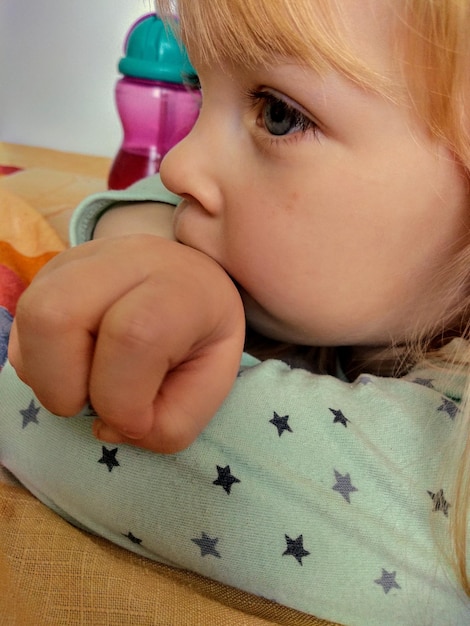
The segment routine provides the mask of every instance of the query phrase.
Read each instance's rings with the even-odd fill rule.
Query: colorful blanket
[[[19,297],[39,269],[56,254],[65,248],[64,244],[42,216],[19,197],[0,187],[0,369],[4,365],[6,358],[9,333],[17,302]]]

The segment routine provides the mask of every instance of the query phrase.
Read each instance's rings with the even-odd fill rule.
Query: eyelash
[[[269,137],[271,143],[282,141],[288,141],[297,140],[311,132],[316,139],[319,129],[317,124],[300,110],[293,106],[286,100],[278,97],[269,91],[261,89],[249,89],[245,94],[251,110],[258,110],[257,124],[265,130]],[[294,121],[294,131],[283,134],[276,135],[268,130],[262,118],[264,107],[269,104],[281,104]],[[187,89],[201,91],[201,84],[197,73],[188,73],[183,76],[183,82]]]
[[[259,110],[257,123],[265,129],[269,134],[273,140],[287,140],[292,139],[297,135],[304,135],[310,132],[316,136],[319,130],[318,125],[301,111],[293,106],[285,100],[268,91],[264,90],[249,89],[246,94],[250,107],[254,110]],[[292,132],[281,135],[276,135],[269,132],[262,119],[263,107],[268,104],[282,104],[285,108],[286,112],[292,115],[296,129]]]

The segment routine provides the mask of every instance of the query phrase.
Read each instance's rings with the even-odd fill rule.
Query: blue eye
[[[299,113],[280,100],[274,100],[272,101],[265,101],[262,113],[264,125],[268,131],[273,135],[282,136],[294,131],[300,126],[299,122],[301,122]]]
[[[304,133],[317,128],[315,123],[300,111],[285,101],[266,91],[254,91],[249,94],[250,98],[256,106],[260,106],[259,122],[271,135],[280,136],[291,134],[295,132],[300,132]]]

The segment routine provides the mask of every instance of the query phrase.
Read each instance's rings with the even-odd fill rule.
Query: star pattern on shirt
[[[109,472],[111,472],[115,467],[119,467],[120,465],[119,461],[115,458],[119,448],[114,448],[110,450],[103,446],[102,447],[102,457],[98,461],[98,463],[103,464],[107,466]]]
[[[217,465],[218,478],[212,482],[215,485],[221,485],[228,495],[229,493],[230,495],[233,484],[242,482],[237,478],[231,474],[231,470],[229,465],[222,467]]]
[[[443,489],[441,489],[435,493],[431,491],[426,491],[431,498],[433,502],[433,512],[437,512],[442,511],[445,516],[448,517],[448,510],[451,506],[446,499],[444,495]]]
[[[98,417],[98,415],[96,411],[91,403],[88,403],[88,404],[85,411],[85,416],[88,417]]]
[[[384,593],[388,594],[392,588],[401,589],[400,585],[396,581],[396,571],[392,572],[388,572],[386,569],[382,568],[382,574],[381,578],[374,580],[375,584],[382,586]]]
[[[413,378],[412,382],[431,389],[434,389],[433,380],[434,379],[422,378],[418,377],[414,379]]]
[[[359,490],[356,487],[352,485],[350,475],[349,473],[343,475],[336,470],[334,470],[336,480],[336,484],[331,488],[340,493],[345,500],[350,504],[350,494]]]
[[[456,416],[459,411],[459,409],[456,404],[447,398],[442,397],[442,402],[441,406],[439,406],[437,410],[443,412],[447,413],[450,419],[454,420]]]
[[[142,543],[142,539],[136,537],[133,533],[129,531],[127,534],[124,534],[123,532],[123,536],[127,538],[131,542],[136,545],[141,545]]]
[[[28,425],[32,423],[39,424],[39,421],[37,417],[40,410],[40,406],[36,407],[33,398],[29,404],[27,408],[19,411],[23,418],[22,424],[22,428],[25,429]]]
[[[304,549],[303,542],[303,534],[300,535],[295,539],[290,538],[286,533],[285,535],[285,539],[287,547],[285,551],[283,552],[283,556],[290,555],[294,557],[302,567],[303,564],[302,559],[311,554],[310,552]]]
[[[196,535],[203,524],[196,524],[184,538],[185,548],[193,550],[193,556],[200,554],[201,559],[205,557],[219,559],[221,562],[213,561],[217,565],[226,563],[229,554],[225,541],[230,539],[219,532],[219,536],[211,536],[203,531],[197,536],[190,538],[192,534]],[[284,533],[285,548],[283,552],[282,531],[289,526],[285,526],[277,534],[277,546],[274,557],[278,562],[285,556],[292,556],[300,566],[307,565],[300,571],[290,558],[283,563],[304,574],[308,573],[309,566],[313,564],[314,559],[303,562],[311,553],[304,546],[303,533],[294,538]],[[379,560],[373,571],[367,576],[369,588],[371,587],[372,577],[381,571],[381,576],[372,582],[382,588],[384,596],[377,588],[377,592],[382,598],[384,602],[385,596],[394,590],[398,591],[402,589],[397,580],[397,574],[399,580],[406,588],[404,574],[400,571],[387,571]],[[343,474],[334,469],[335,465],[331,464],[328,470],[328,474],[331,480],[333,469],[336,483],[330,488],[340,494],[347,503],[351,505],[351,494],[360,491],[360,496],[353,496],[353,504],[359,498],[366,497],[366,485],[359,483],[359,489],[353,484],[350,473]],[[286,433],[294,433],[289,423],[290,416],[272,410],[272,403],[264,414],[262,426],[267,434],[268,430],[272,440],[276,438],[271,426],[275,426],[279,439]],[[446,499],[443,489],[436,489],[440,485],[435,485],[436,491],[426,490],[426,486],[421,489],[421,498],[428,506],[428,510],[448,516],[451,505]],[[215,461],[221,459],[216,457],[209,461],[209,471],[212,472],[215,466],[217,470],[217,477],[211,484],[221,486],[227,494],[231,494],[234,485],[243,482],[232,473],[230,465],[221,466],[215,465]],[[336,400],[332,396],[322,408],[323,416],[331,423],[340,425],[349,430],[343,434],[346,439],[354,429],[354,422],[347,418],[341,409],[329,406],[330,402],[334,407]],[[459,413],[459,398],[450,397],[439,394],[433,410],[445,413],[452,421]],[[119,531],[133,526],[132,515],[121,527],[116,535],[122,535],[120,544],[127,544],[128,549],[134,549],[127,542],[136,546],[151,546],[149,537],[142,539],[135,535],[130,531],[126,533]],[[38,417],[41,407],[33,397],[26,408],[27,399],[24,400],[24,409],[19,411],[22,417],[22,428],[24,429],[31,423],[40,424]],[[100,459],[96,460],[97,455],[92,457],[91,462],[97,462],[107,467],[109,473],[121,465],[117,458],[119,448],[115,447],[111,449],[101,445],[102,455]],[[434,389],[432,378],[415,378],[412,382],[430,389]],[[93,407],[90,403],[84,410],[83,415],[90,417],[98,417]],[[373,383],[373,379],[364,375],[358,378],[358,383],[365,385]],[[235,488],[235,496],[240,495],[247,484],[246,478],[242,474],[242,480],[246,484]],[[300,418],[293,423],[298,437],[302,424]],[[352,509],[346,508],[335,495],[333,498],[347,513]],[[346,465],[343,470],[350,469],[357,481],[359,475],[353,468]],[[227,499],[216,490],[220,495],[220,502],[226,506]],[[294,441],[295,437],[291,438],[287,434],[281,441]],[[346,403],[338,402],[337,406],[342,406],[348,412]],[[239,473],[240,467],[233,462],[232,467]],[[222,542],[223,559],[220,552],[219,542]],[[210,477],[215,478],[210,473],[207,481],[210,485]],[[339,425],[336,432],[343,433]],[[45,427],[45,422],[44,422],[39,432]],[[305,530],[304,526],[296,531]],[[122,471],[114,473],[119,476]],[[18,426],[20,420],[17,413]],[[327,487],[332,484],[328,480]],[[100,449],[96,446],[95,453]],[[430,500],[424,494],[425,490]],[[241,369],[239,375],[244,374]],[[327,406],[329,413],[325,413]],[[130,464],[126,462],[126,469]],[[193,547],[189,542],[198,547]],[[439,407],[439,398],[441,403]]]
[[[289,415],[279,416],[274,410],[273,417],[269,422],[277,428],[279,437],[286,431],[291,433],[293,432],[291,428],[288,423]]]
[[[200,538],[192,538],[191,541],[197,545],[201,551],[201,557],[205,557],[207,555],[211,555],[217,558],[221,558],[221,554],[217,551],[216,546],[220,538],[212,538],[203,531]]]
[[[330,408],[328,409],[333,413],[334,417],[333,423],[335,424],[338,423],[342,424],[347,429],[347,425],[350,420],[346,418],[341,410],[337,410]]]

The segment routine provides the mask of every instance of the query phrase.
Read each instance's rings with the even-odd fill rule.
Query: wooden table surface
[[[64,241],[68,242],[68,226],[71,214],[76,206],[87,196],[107,189],[107,178],[111,162],[110,158],[71,153],[36,147],[0,142],[0,166],[21,168],[17,172],[0,177],[0,186],[19,196],[43,215]]]
[[[79,175],[88,176],[106,179],[111,162],[110,158],[63,152],[45,148],[0,142],[0,164],[23,168],[44,168],[62,172],[74,173]]]

